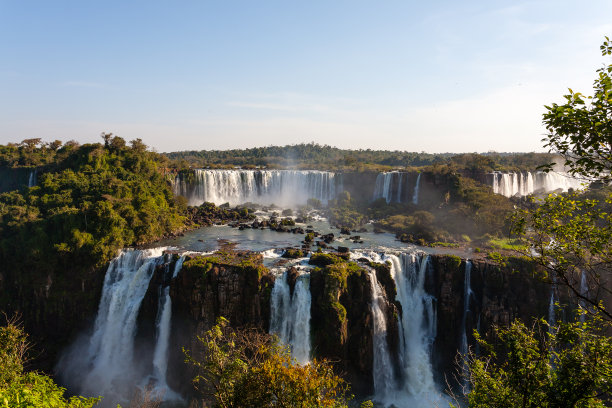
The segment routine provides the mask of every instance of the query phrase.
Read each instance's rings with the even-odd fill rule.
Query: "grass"
[[[526,248],[525,242],[521,239],[501,238],[491,238],[487,243],[488,246],[495,249],[511,250],[518,251],[524,251]]]

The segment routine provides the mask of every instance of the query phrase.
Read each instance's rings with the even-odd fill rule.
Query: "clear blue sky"
[[[50,140],[100,141],[100,132],[113,132],[128,140],[139,138],[159,151],[217,149],[311,142],[345,147],[437,152],[454,151],[541,151],[543,104],[561,100],[568,87],[589,94],[596,69],[606,62],[598,50],[605,35],[612,36],[612,0],[569,1],[559,0],[529,1],[433,1],[429,2],[340,0],[282,1],[126,1],[0,0],[0,143],[17,142],[32,136]]]

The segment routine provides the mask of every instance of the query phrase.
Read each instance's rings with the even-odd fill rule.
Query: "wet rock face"
[[[229,320],[231,325],[238,327],[248,325],[259,327],[267,330],[269,315],[269,295],[275,279],[262,264],[262,256],[258,254],[249,254],[252,265],[235,265],[212,258],[205,262],[202,268],[189,268],[186,261],[183,272],[178,275],[171,285],[171,296],[177,307],[177,312],[185,312],[195,321],[204,322],[206,327],[212,327],[221,315]]]
[[[196,337],[208,330],[216,323],[219,317],[225,317],[233,327],[256,327],[268,332],[270,315],[270,295],[274,282],[274,277],[262,264],[262,255],[248,252],[237,252],[233,259],[221,259],[215,256],[194,258],[191,263],[186,261],[181,272],[172,282],[170,292],[173,310],[173,328],[170,341],[170,352],[168,377],[170,386],[188,394],[191,390],[191,379],[193,374],[183,362],[185,357],[180,350],[184,347],[197,356],[202,354],[201,346]]]
[[[483,261],[474,261],[471,272],[471,295],[469,303],[469,311],[466,316],[465,329],[470,347],[476,346],[472,332],[480,326],[480,332],[486,339],[494,340],[494,326],[507,326],[514,320],[518,318],[527,323],[538,317],[547,317],[551,286],[536,276],[534,266],[527,261],[519,258],[510,258],[506,266],[501,266]],[[433,273],[429,275],[426,283],[428,292],[437,298],[437,335],[433,348],[433,358],[434,370],[439,380],[444,381],[444,373],[451,378],[457,368],[455,361],[461,342],[463,327],[465,261],[452,256],[434,255],[431,259]]]
[[[12,270],[4,270],[0,275],[0,310],[10,318],[16,313],[23,323],[33,348],[31,353],[32,359],[29,363],[29,367],[51,374],[61,351],[81,331],[90,327],[96,314],[104,278],[104,269],[92,269],[82,270],[76,265],[67,264],[64,269],[56,272],[40,273],[32,267],[30,275],[21,275]]]
[[[367,261],[358,265],[345,263],[331,264],[321,263],[322,267],[312,271],[310,284],[312,297],[311,320],[313,349],[317,357],[337,361],[336,367],[352,385],[353,392],[359,395],[367,395],[373,393],[373,339],[372,335],[373,327],[371,306],[372,294],[370,281],[372,272],[376,274],[385,296],[385,309],[387,324],[387,339],[390,352],[397,355],[399,344],[399,335],[398,316],[400,312],[395,298],[396,294],[395,285],[391,277],[389,264],[371,264]]]
[[[354,392],[361,394],[372,392],[372,320],[370,308],[371,290],[365,269],[339,277],[333,269],[334,265],[316,269],[311,272],[311,279],[310,283],[312,300],[311,313],[312,348],[318,358],[324,358],[337,362],[336,367],[352,385]]]

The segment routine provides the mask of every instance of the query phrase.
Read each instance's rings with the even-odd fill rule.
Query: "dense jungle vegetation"
[[[246,168],[260,167],[273,168],[293,168],[344,171],[383,171],[392,169],[447,164],[457,168],[489,172],[496,170],[527,170],[534,171],[537,167],[551,162],[555,155],[544,153],[510,153],[462,154],[450,153],[432,154],[423,152],[391,151],[364,149],[357,150],[341,149],[332,146],[310,143],[304,144],[218,151],[184,151],[164,154],[175,161],[174,165],[180,168],[231,168],[235,166]]]
[[[0,195],[0,259],[3,265],[13,265],[18,258],[24,271],[35,270],[39,273],[57,271],[68,261],[91,267],[103,267],[119,248],[151,241],[182,228],[184,220],[181,211],[160,169],[164,163],[164,157],[147,150],[140,140],[135,140],[129,147],[120,137],[110,137],[105,144],[46,146],[31,150],[22,147],[4,146],[4,160],[11,155],[28,164],[43,163],[49,164],[41,174],[35,187],[7,192]]]

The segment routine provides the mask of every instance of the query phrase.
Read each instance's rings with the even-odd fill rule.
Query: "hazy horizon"
[[[112,132],[128,140],[139,138],[158,151],[221,150],[314,142],[345,148],[438,153],[447,152],[545,152],[540,141],[546,133],[541,121],[545,103],[562,102],[568,88],[590,95],[596,70],[605,63],[598,48],[606,35],[612,35],[612,2],[603,0],[580,3],[569,1],[442,1],[429,5],[393,0],[375,5],[366,1],[316,1],[300,4],[275,1],[253,3],[248,1],[223,2],[189,1],[170,6],[158,1],[146,2],[0,1],[0,34],[6,40],[0,44],[0,144],[31,138],[100,142],[100,132]]]

